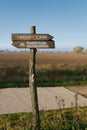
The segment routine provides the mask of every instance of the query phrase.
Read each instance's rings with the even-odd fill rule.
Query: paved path
[[[6,89],[0,89],[0,114],[14,113],[23,112],[31,112],[32,110],[31,105],[31,101],[30,92],[29,88],[8,88]],[[62,108],[62,103],[63,100],[61,99],[65,99],[64,100],[65,107],[71,107],[71,101],[74,105],[75,101],[75,93],[63,87],[53,87],[47,88],[47,87],[45,88],[38,88],[38,92],[39,108],[41,110],[57,109],[59,108],[58,101],[60,101],[61,102],[60,104]],[[81,106],[86,105],[87,107],[87,98],[85,98],[82,96],[78,95],[78,104]],[[56,99],[56,95],[57,97],[57,102]]]

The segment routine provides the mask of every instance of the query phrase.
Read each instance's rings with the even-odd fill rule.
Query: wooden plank
[[[18,48],[55,48],[55,44],[53,40],[49,41],[13,41],[13,44],[12,45]]]
[[[25,41],[32,40],[49,40],[53,39],[53,36],[52,36],[48,34],[12,34],[12,39],[13,41],[18,40],[16,41],[21,40],[22,41],[23,40],[27,40]]]

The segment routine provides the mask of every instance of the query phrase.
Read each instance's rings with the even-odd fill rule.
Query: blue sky
[[[87,0],[0,0],[0,49],[19,50],[17,49],[11,45],[12,41],[11,40],[11,34],[14,33],[29,33],[30,27],[35,24],[37,33],[46,33],[50,34],[54,37],[55,43],[56,48],[54,50],[62,51],[64,50],[68,51],[73,49],[73,47],[77,46],[81,46],[85,48],[87,48]]]

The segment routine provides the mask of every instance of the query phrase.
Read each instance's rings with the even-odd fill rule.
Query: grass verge
[[[76,107],[71,107],[73,108],[62,109],[56,110],[40,111],[40,122],[41,126],[40,130],[86,130],[87,128],[87,107],[78,107],[76,110]],[[0,115],[0,130],[32,130],[32,114],[30,113],[19,113],[15,114],[10,114],[4,115]]]

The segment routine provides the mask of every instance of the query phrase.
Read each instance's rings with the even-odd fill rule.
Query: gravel
[[[0,114],[5,114],[24,112],[31,112],[32,110],[31,100],[30,89],[28,88],[9,88],[5,89],[0,89]],[[46,110],[57,109],[65,107],[66,108],[71,107],[71,102],[74,106],[75,102],[75,95],[76,93],[63,87],[46,87],[42,88],[39,88],[37,89],[38,95],[39,110]],[[87,98],[84,97],[78,94],[78,105],[83,106],[87,106]]]

